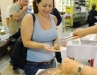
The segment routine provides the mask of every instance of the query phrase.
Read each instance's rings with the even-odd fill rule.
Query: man
[[[21,22],[23,18],[27,12],[28,8],[28,4],[29,0],[18,0],[18,2],[17,3],[12,5],[10,8],[9,15],[10,13],[9,23],[10,37],[10,39],[13,38],[17,39],[20,35],[20,28]],[[20,68],[20,66],[14,62],[13,61],[12,59],[11,61],[13,66],[13,69],[15,73],[18,73],[18,68]],[[9,49],[11,46],[11,49],[9,53],[11,54],[12,49],[14,46],[15,45],[11,44],[13,42],[10,42],[9,45],[10,46]],[[11,55],[11,59],[13,58]]]
[[[9,16],[10,18],[9,12],[11,5],[9,5],[6,10],[6,21],[8,28],[9,26]],[[13,0],[13,4],[14,4],[19,0]]]
[[[28,4],[29,0],[18,0],[18,2],[17,3],[12,5],[10,9],[10,13],[9,11],[10,14],[9,25],[10,32],[10,35],[13,36],[16,34],[20,27],[21,23],[22,20],[28,9]],[[18,38],[18,36],[14,37],[17,38]]]
[[[92,5],[92,8],[89,13],[88,18],[89,27],[94,25],[95,22],[97,22],[97,19],[94,17],[97,16],[96,5],[94,5],[96,4]]]

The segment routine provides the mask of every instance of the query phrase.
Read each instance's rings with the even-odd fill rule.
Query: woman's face
[[[38,4],[37,2],[37,5],[39,13],[41,13],[41,14],[46,16],[47,15],[51,13],[53,6],[53,0],[40,0],[42,1]]]

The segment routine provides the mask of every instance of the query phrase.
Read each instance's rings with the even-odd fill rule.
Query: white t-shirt
[[[11,5],[9,5],[6,10],[6,18],[9,18],[10,16],[9,12],[10,10]]]

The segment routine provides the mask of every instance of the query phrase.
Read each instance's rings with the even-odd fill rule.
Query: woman
[[[44,69],[51,68],[55,67],[54,58],[53,51],[52,53],[53,39],[54,41],[57,37],[57,33],[56,28],[57,21],[56,17],[50,14],[52,10],[53,6],[53,0],[33,0],[33,8],[35,15],[34,13],[36,20],[35,18],[35,22],[33,22],[33,18],[31,14],[28,14],[23,18],[21,26],[21,35],[24,46],[28,48],[27,53],[27,64],[25,66],[25,71],[26,75],[35,75],[38,70],[40,69]]]

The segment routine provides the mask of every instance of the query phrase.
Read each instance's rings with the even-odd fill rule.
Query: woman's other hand
[[[52,47],[48,44],[43,44],[44,50],[47,52],[51,52],[52,51]]]
[[[55,50],[60,50],[60,45],[56,44],[55,43],[53,47],[54,49]]]

